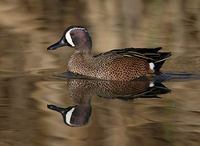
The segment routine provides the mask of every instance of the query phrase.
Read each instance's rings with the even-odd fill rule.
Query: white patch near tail
[[[154,71],[155,66],[154,63],[150,62],[152,63],[149,63],[149,66],[152,71]]]
[[[66,117],[66,123],[70,125],[71,125],[70,121],[71,121],[72,114],[75,109],[76,108],[73,108],[67,112]]]
[[[149,87],[154,87],[155,84],[152,82],[150,82]]]

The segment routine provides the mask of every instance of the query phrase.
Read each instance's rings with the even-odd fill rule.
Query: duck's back
[[[169,55],[168,51],[163,53],[157,52],[162,48],[147,49],[131,48],[127,48],[125,49],[118,49],[112,50],[108,52],[99,54],[99,55],[87,57],[82,54],[74,54],[71,59],[68,65],[69,67],[69,71],[83,75],[105,80],[116,80],[127,81],[132,80],[139,77],[147,75],[149,73],[153,73],[153,72],[161,67],[165,60]],[[156,61],[160,61],[158,60],[163,60],[159,62],[161,63],[156,64]]]

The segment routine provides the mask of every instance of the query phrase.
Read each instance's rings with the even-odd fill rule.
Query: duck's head
[[[60,40],[56,43],[48,47],[47,50],[54,50],[60,47],[64,46],[68,46],[74,48],[78,51],[85,52],[90,52],[92,47],[92,41],[90,36],[86,28],[79,26],[70,26],[64,31],[63,35]]]
[[[62,114],[63,118],[65,124],[72,127],[79,127],[84,125],[87,124],[91,115],[92,108],[91,105],[80,105],[70,106],[66,108],[59,107],[55,105],[47,105],[48,108],[52,110],[56,111]]]

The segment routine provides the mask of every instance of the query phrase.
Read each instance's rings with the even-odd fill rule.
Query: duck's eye
[[[75,35],[76,34],[72,32],[70,33],[71,37]]]

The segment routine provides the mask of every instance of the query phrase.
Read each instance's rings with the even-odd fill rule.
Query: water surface
[[[195,0],[175,1],[171,0],[167,1],[156,0],[150,1],[135,0],[113,1],[92,0],[84,1],[59,1],[61,0],[49,1],[45,0],[41,1],[37,0],[19,1],[4,0],[0,2],[0,31],[0,123],[0,146],[38,146],[75,145],[79,146],[86,145],[108,146],[123,145],[127,146],[138,145],[149,145],[156,146],[171,145],[180,146],[184,145],[199,146],[200,142],[200,97],[200,81],[196,78],[191,77],[190,74],[200,75],[200,20],[199,16],[200,10],[200,0]],[[83,80],[68,80],[54,75],[60,75],[66,71],[66,64],[74,49],[64,48],[51,52],[49,52],[45,49],[59,38],[66,27],[73,24],[86,26],[92,35],[93,41],[93,50],[96,52],[104,52],[115,48],[132,47],[155,47],[162,46],[164,51],[171,51],[173,55],[166,63],[163,67],[163,73],[170,73],[174,78],[162,83],[170,92],[163,94],[159,94],[159,98],[143,98],[139,97],[127,100],[123,100],[119,98],[119,89],[114,91],[109,88],[96,88],[100,84],[93,81],[86,81],[80,84]],[[82,125],[78,127],[71,127],[64,123],[61,114],[47,108],[47,105],[53,105],[64,108],[71,106],[80,105],[80,102],[83,113],[91,113],[84,116],[89,120],[82,121]],[[148,89],[147,83],[139,82],[136,87],[140,87],[137,95],[142,92],[141,89]],[[128,92],[127,96],[134,93]],[[85,82],[91,86],[85,86]],[[88,88],[81,90],[84,86]],[[100,83],[105,87],[105,83]],[[84,85],[83,87],[74,85]],[[143,88],[138,85],[144,85]]]

